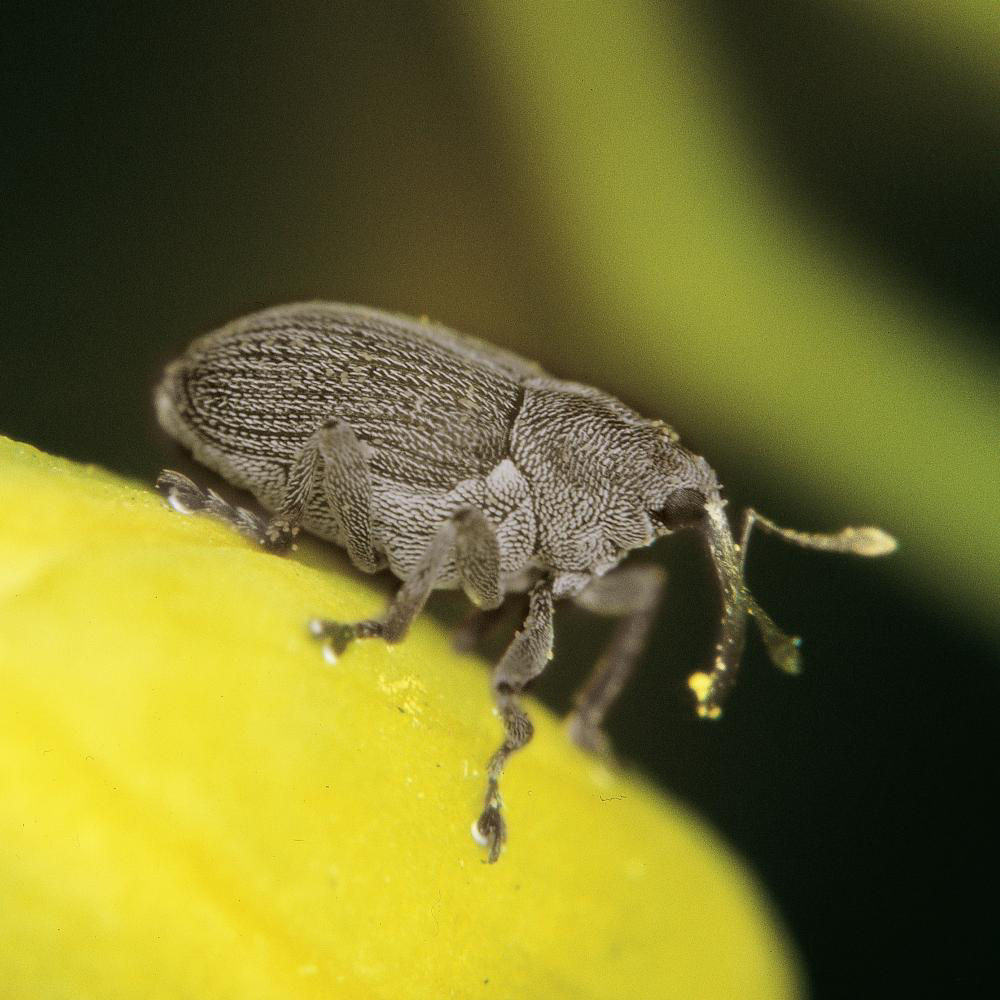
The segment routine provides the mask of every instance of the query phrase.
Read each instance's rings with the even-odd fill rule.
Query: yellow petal
[[[385,592],[351,574],[268,555],[208,519],[175,515],[151,491],[0,438],[0,978],[9,997],[208,998],[679,997],[778,998],[796,995],[796,969],[775,920],[748,873],[704,825],[636,777],[601,766],[569,746],[558,722],[535,704],[536,740],[512,761],[504,788],[511,838],[500,863],[489,867],[469,834],[483,791],[482,766],[499,739],[483,663],[451,652],[447,635],[426,619],[394,650],[379,642],[357,643],[331,667],[305,630],[314,613],[349,619],[379,611]]]

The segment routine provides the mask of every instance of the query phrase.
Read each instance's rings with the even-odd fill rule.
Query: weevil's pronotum
[[[278,307],[248,316],[193,342],[184,356],[169,366],[155,396],[159,421],[197,460],[255,496],[271,518],[234,506],[175,472],[163,471],[157,484],[178,510],[205,510],[225,520],[272,552],[287,551],[300,528],[344,547],[355,566],[369,573],[388,568],[403,582],[382,618],[351,623],[314,618],[310,632],[340,652],[355,638],[400,641],[434,589],[461,587],[478,609],[495,609],[509,593],[528,593],[528,616],[492,672],[492,689],[504,730],[503,742],[489,760],[484,807],[472,830],[495,862],[507,836],[498,783],[508,757],[531,739],[532,726],[518,696],[552,658],[554,602],[567,597],[596,613],[621,620],[574,704],[570,732],[584,748],[601,746],[603,719],[634,668],[652,622],[665,578],[656,565],[617,568],[627,554],[680,527],[696,528],[705,536],[723,596],[721,630],[712,665],[689,679],[699,715],[715,719],[736,675],[749,615],[755,619],[773,663],[789,673],[798,671],[798,640],[785,635],[750,595],[743,576],[746,547],[753,524],[802,547],[871,556],[892,552],[896,542],[877,527],[846,528],[834,534],[803,533],[780,527],[751,509],[744,512],[738,544],[732,535],[716,475],[703,458],[683,448],[669,425],[643,417],[599,389],[553,378],[531,361],[436,325],[380,311],[341,304],[307,303]]]

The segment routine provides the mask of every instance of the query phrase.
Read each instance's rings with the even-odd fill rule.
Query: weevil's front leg
[[[472,600],[481,607],[492,608],[499,606],[502,600],[500,584],[500,554],[495,532],[485,515],[473,508],[463,508],[441,525],[415,567],[404,581],[382,619],[365,620],[355,623],[344,623],[323,619],[313,619],[309,629],[318,638],[330,640],[333,651],[338,654],[355,638],[381,638],[391,643],[401,641],[440,579],[446,562],[453,555],[464,588]]]
[[[494,669],[492,683],[498,712],[504,726],[504,741],[490,759],[487,768],[488,783],[483,810],[473,829],[477,837],[489,849],[488,860],[491,864],[498,859],[506,838],[506,825],[501,813],[502,803],[499,791],[499,781],[508,757],[529,742],[533,734],[533,726],[517,698],[526,684],[541,673],[552,656],[553,634],[553,606],[552,583],[547,579],[536,583],[529,594],[529,611],[522,630],[517,634]]]
[[[574,709],[570,717],[570,736],[577,745],[594,752],[604,752],[607,748],[607,739],[601,727],[607,713],[632,675],[644,647],[660,601],[666,577],[664,570],[658,566],[650,564],[627,567],[596,579],[574,598],[575,603],[596,614],[620,618],[610,642],[595,665],[589,677],[574,699]]]

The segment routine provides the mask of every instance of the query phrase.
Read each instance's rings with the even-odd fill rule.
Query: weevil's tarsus
[[[245,508],[233,505],[228,502],[212,489],[203,490],[187,477],[173,470],[163,470],[157,478],[156,487],[173,509],[183,514],[205,513],[233,526],[243,536],[261,545],[269,551],[279,553],[287,551],[296,532],[283,533],[273,529],[272,523]]]
[[[493,865],[499,858],[507,839],[507,826],[502,814],[502,802],[499,795],[497,783],[491,780],[484,809],[473,825],[473,838],[482,846],[488,848],[486,862]]]
[[[364,620],[354,623],[343,623],[327,619],[313,618],[308,624],[309,632],[313,637],[324,641],[327,647],[333,652],[335,659],[343,653],[354,639],[385,638],[385,625],[379,620]]]
[[[574,598],[574,602],[592,613],[620,618],[611,639],[582,687],[574,697],[574,708],[569,717],[570,738],[580,747],[594,753],[606,754],[609,748],[607,738],[602,729],[605,717],[631,677],[644,647],[662,596],[666,575],[662,568],[653,564],[626,567],[597,578]]]
[[[896,539],[881,529],[869,526],[846,527],[836,533],[809,533],[781,527],[752,508],[747,509],[743,514],[739,545],[735,544],[725,512],[725,503],[714,489],[707,498],[705,527],[709,548],[720,584],[723,606],[721,632],[712,669],[692,674],[688,683],[695,696],[698,715],[712,719],[720,717],[725,697],[734,683],[745,640],[747,615],[754,617],[772,663],[785,672],[795,675],[801,671],[800,638],[786,634],[750,594],[745,581],[744,570],[751,531],[755,524],[793,544],[809,549],[874,557],[890,553],[897,547]]]

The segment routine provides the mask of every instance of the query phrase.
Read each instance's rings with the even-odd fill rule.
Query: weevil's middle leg
[[[487,787],[483,810],[474,827],[475,836],[488,848],[488,860],[491,864],[499,858],[506,836],[506,825],[501,812],[502,802],[499,792],[499,782],[508,757],[529,742],[533,734],[533,726],[517,697],[526,684],[541,673],[552,656],[553,636],[553,601],[551,580],[541,580],[529,592],[529,611],[522,630],[517,634],[494,669],[492,682],[498,711],[504,726],[504,741],[490,759],[487,768]]]
[[[605,717],[631,677],[644,647],[660,601],[666,577],[664,570],[659,566],[648,564],[627,567],[596,579],[574,598],[574,602],[593,613],[620,618],[610,642],[595,665],[589,677],[574,699],[574,708],[570,716],[570,736],[577,745],[594,752],[604,752],[607,748],[607,739],[602,728]]]
[[[401,641],[440,579],[446,562],[453,555],[464,588],[474,602],[482,608],[496,608],[501,602],[499,547],[493,527],[481,512],[473,508],[463,508],[441,525],[417,564],[403,583],[382,618],[346,623],[322,619],[312,619],[309,629],[317,638],[329,639],[335,652],[341,652],[352,639],[379,637],[391,643]]]

